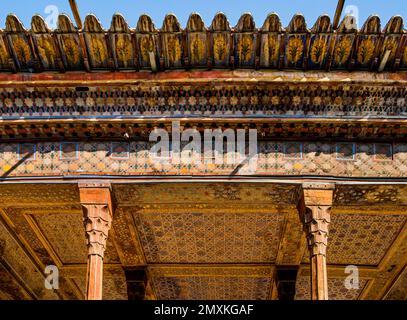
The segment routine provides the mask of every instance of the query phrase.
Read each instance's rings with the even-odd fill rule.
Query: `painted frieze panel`
[[[347,14],[344,18],[340,24],[336,33],[334,46],[332,54],[332,67],[339,69],[347,69],[351,63],[353,64],[352,58],[354,45],[356,40],[357,27],[356,22],[356,18]]]
[[[0,29],[0,71],[10,71],[11,69],[11,64],[13,64],[12,59],[10,55],[9,50],[7,39],[7,36],[4,31]]]
[[[235,56],[235,66],[239,68],[252,66],[255,64],[257,45],[257,34],[254,33],[255,29],[255,25],[254,20],[251,14],[243,14],[240,18],[236,27],[235,28],[234,38]]]
[[[5,28],[6,35],[11,46],[13,56],[16,63],[19,71],[32,72],[38,68],[37,62],[35,54],[33,50],[32,40],[30,34],[24,27],[19,19],[14,15],[8,15],[6,21],[6,30]]]
[[[162,45],[163,51],[163,56],[166,68],[179,68],[183,66],[184,48],[184,44],[183,33],[180,25],[175,15],[169,13],[165,18],[163,24],[161,34]]]
[[[83,47],[78,33],[72,22],[68,16],[63,14],[58,16],[58,28],[56,31],[56,36],[58,40],[59,45],[61,49],[62,59],[64,63],[64,67],[68,70],[82,70],[84,66],[85,62],[83,52]]]
[[[159,44],[158,32],[155,27],[151,18],[146,15],[142,15],[139,19],[137,24],[136,35],[139,60],[139,64],[141,69],[151,69],[153,64],[159,65],[160,57],[160,51],[158,50]]]
[[[32,18],[31,27],[32,34],[33,40],[38,50],[39,59],[43,69],[57,70],[58,66],[59,54],[57,45],[54,37],[50,32],[50,30],[41,16],[37,15]]]
[[[330,53],[330,49],[332,34],[332,27],[329,16],[325,15],[319,17],[311,31],[310,42],[308,57],[308,67],[311,69],[322,69],[326,67],[327,59]]]
[[[207,67],[208,52],[207,43],[207,31],[203,21],[199,14],[194,13],[190,15],[187,23],[186,32],[188,50],[188,54],[189,64],[195,67]]]
[[[268,68],[270,67],[275,68],[279,68],[281,49],[284,45],[284,39],[283,30],[280,19],[278,15],[272,12],[266,19],[261,30],[261,42],[260,67]]]
[[[360,32],[357,37],[356,49],[355,56],[356,62],[356,66],[362,69],[367,69],[371,68],[379,62],[376,61],[378,53],[377,48],[380,40],[381,29],[380,20],[378,16],[370,16],[363,26]]]
[[[285,50],[285,66],[289,68],[302,68],[304,63],[304,59],[308,50],[308,42],[309,32],[307,28],[304,16],[300,14],[296,14],[292,19],[287,29],[286,37]]]
[[[215,67],[226,67],[230,65],[231,49],[231,29],[228,21],[226,16],[222,13],[217,13],[213,20],[210,28],[211,34],[211,42],[213,62]]]
[[[109,32],[110,44],[114,56],[114,60],[116,64],[115,67],[119,69],[131,69],[136,68],[138,64],[137,62],[136,49],[135,49],[133,37],[126,21],[123,16],[119,14],[114,14]]]
[[[385,27],[383,31],[384,35],[384,38],[379,58],[380,62],[382,61],[385,56],[386,52],[389,51],[387,61],[385,65],[385,69],[390,70],[394,68],[395,60],[400,59],[399,57],[404,47],[403,44],[403,20],[401,16],[396,16],[391,18]]]
[[[89,59],[90,65],[92,69],[99,69],[112,67],[111,59],[106,40],[106,32],[103,28],[96,16],[92,15],[88,15],[85,20],[84,25],[84,38],[86,43]]]

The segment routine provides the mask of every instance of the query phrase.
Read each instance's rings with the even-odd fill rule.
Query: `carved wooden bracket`
[[[107,239],[108,237],[108,233],[111,227],[112,217],[108,209],[107,205],[86,204],[88,205],[82,205],[84,213],[84,223],[88,248],[88,255],[100,255],[103,259],[106,246]]]
[[[307,206],[305,214],[305,224],[307,232],[308,245],[311,257],[315,255],[322,255],[326,256],[326,250],[328,242],[329,225],[330,221],[330,216],[331,206]]]

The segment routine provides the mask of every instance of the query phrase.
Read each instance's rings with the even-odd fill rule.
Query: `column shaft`
[[[103,265],[104,253],[106,249],[106,244],[108,237],[108,233],[111,227],[112,221],[112,206],[110,193],[110,189],[103,185],[98,187],[93,184],[90,185],[80,186],[80,193],[81,203],[84,215],[84,223],[88,252],[86,283],[86,300],[102,300],[103,284]]]

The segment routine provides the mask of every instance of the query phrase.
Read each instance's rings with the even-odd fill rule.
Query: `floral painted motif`
[[[64,44],[66,57],[70,65],[75,65],[78,63],[79,59],[79,51],[78,46],[74,40],[70,37],[65,37],[64,40]]]
[[[268,57],[269,61],[270,62],[278,60],[279,44],[277,36],[272,35],[268,35],[268,41],[264,43],[264,54]]]
[[[167,49],[168,47],[168,54],[170,63],[175,63],[181,59],[181,47],[179,38],[175,36],[168,38],[168,44]]]
[[[190,49],[191,55],[191,62],[194,63],[200,63],[204,55],[204,46],[205,42],[201,40],[199,36],[197,35],[195,35],[193,41],[191,41]]]
[[[407,45],[404,49],[403,58],[404,64],[407,64]]]
[[[154,50],[154,43],[153,38],[149,35],[142,37],[140,48],[141,46],[141,51],[142,59],[145,61],[149,61],[149,52],[153,52]]]
[[[311,59],[315,64],[319,64],[322,63],[325,57],[326,49],[326,38],[319,38],[314,41],[311,51]]]
[[[106,54],[103,42],[102,41],[99,37],[93,36],[91,42],[91,46],[93,54],[93,57],[96,63],[101,64],[99,63],[103,63],[106,58]]]
[[[20,38],[18,38],[13,42],[14,44],[15,51],[19,61],[23,63],[23,64],[27,64],[31,59],[31,55],[29,47],[27,43],[27,42]]]
[[[128,61],[131,60],[132,54],[132,46],[130,41],[124,37],[120,37],[117,39],[116,46],[116,51],[118,59],[123,63],[124,67],[127,67]]]
[[[289,41],[287,49],[287,55],[288,61],[292,64],[296,64],[300,59],[302,55],[303,51],[303,43],[301,39],[301,38],[296,37],[292,37]]]
[[[220,34],[214,36],[214,52],[215,60],[219,61],[223,61],[225,58],[227,50],[226,46],[226,42],[224,38],[224,35]]]
[[[0,38],[0,65],[6,65],[8,60],[9,56],[7,52],[4,44],[2,38]]]
[[[392,61],[394,58],[398,44],[397,39],[393,37],[387,37],[385,41],[383,47],[383,54],[388,50],[390,50],[390,54],[388,60],[388,61]]]
[[[252,35],[243,35],[239,43],[239,57],[241,62],[249,62],[251,57],[253,44],[253,40],[251,36]]]
[[[364,39],[361,43],[358,50],[357,59],[360,64],[364,64],[368,63],[371,59],[373,55],[375,47],[373,42],[372,39],[368,38],[366,39]]]
[[[48,38],[43,37],[37,40],[39,52],[46,65],[51,66],[55,65],[55,53],[53,45],[50,39]]]
[[[340,65],[341,65],[347,61],[349,57],[352,45],[352,40],[348,37],[342,37],[342,38],[338,43],[336,46],[334,54],[335,61]]]

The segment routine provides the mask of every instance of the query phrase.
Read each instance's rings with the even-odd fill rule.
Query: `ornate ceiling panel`
[[[158,299],[167,300],[180,300],[184,299],[201,300],[264,300],[269,299],[271,292],[273,271],[271,267],[230,267],[225,266],[221,267],[159,267],[150,269],[153,285],[157,293]]]
[[[4,185],[0,185],[0,196],[2,200],[2,203],[7,203],[8,206],[19,206],[17,207],[30,206],[37,207],[41,205],[66,205],[79,204],[79,194],[77,185],[73,184],[29,184],[10,184]]]
[[[149,214],[145,213],[133,214],[135,223],[148,263],[270,263],[275,261],[282,230],[284,215],[280,213],[258,214],[248,213],[244,214],[222,213],[203,214],[197,213],[153,213]]]
[[[333,214],[331,218],[327,256],[327,261],[329,264],[352,265],[368,265],[377,266],[381,261],[399,234],[407,219],[407,215],[396,215],[374,214],[354,213],[352,214]],[[309,262],[308,253],[304,255],[303,262]]]
[[[337,185],[334,197],[335,205],[341,206],[342,205],[375,205],[379,206],[392,205],[404,206],[407,205],[407,185]],[[405,170],[404,163],[399,169],[403,176],[405,176],[406,168]]]
[[[265,203],[277,205],[297,205],[299,194],[299,189],[298,185],[290,184],[281,185],[275,184],[265,184],[247,183],[243,184],[227,183],[172,183],[156,184],[153,183],[149,184],[139,184],[135,185],[129,184],[113,184],[113,190],[119,206],[141,206],[144,204],[154,205],[161,204],[172,204],[176,203],[184,205],[192,203],[194,204],[198,203],[219,202],[223,205],[230,204],[261,203]]]
[[[105,30],[94,15],[89,15],[85,18],[83,30],[77,30],[67,15],[59,15],[57,30],[49,30],[43,18],[37,15],[32,18],[31,30],[26,30],[17,17],[11,14],[7,17],[5,30],[0,32],[0,71],[29,72],[58,70],[62,72],[78,70],[146,70],[161,71],[172,69],[207,68],[267,68],[314,69],[327,70],[331,69],[348,70],[360,69],[377,70],[386,50],[391,51],[385,67],[388,71],[406,68],[407,64],[403,19],[399,16],[393,16],[382,31],[378,16],[370,16],[361,29],[357,31],[354,17],[346,16],[337,31],[333,31],[329,16],[325,15],[320,16],[312,28],[308,29],[304,17],[297,13],[286,28],[282,28],[278,14],[269,14],[261,28],[256,28],[253,18],[250,14],[243,14],[235,27],[231,28],[225,14],[217,13],[208,29],[199,15],[195,13],[189,17],[186,29],[182,29],[176,17],[172,13],[166,16],[160,30],[156,29],[150,17],[143,15],[139,18],[136,29],[130,28],[123,16],[115,13],[109,30]]]
[[[407,267],[405,267],[403,271],[392,286],[389,292],[385,297],[386,300],[407,300]]]
[[[10,266],[12,266],[14,280],[9,281],[10,277],[4,277],[6,283],[2,285],[12,289],[9,293],[16,296],[20,296],[24,291],[21,291],[21,284],[25,283],[25,291],[24,295],[36,299],[41,299],[45,300],[54,299],[59,299],[59,295],[56,291],[46,290],[44,286],[44,277],[41,270],[35,264],[24,250],[16,239],[4,225],[2,219],[0,219],[0,242],[2,249],[2,253],[0,259],[0,269],[3,269],[6,262],[8,266],[7,271],[2,270],[0,273],[5,272],[10,272]],[[16,287],[15,281],[20,282]]]
[[[108,271],[104,272],[103,285],[103,300],[128,300],[127,291],[127,286],[125,276],[123,271],[119,272],[119,271],[112,272]],[[86,281],[85,276],[81,277],[73,278],[73,280],[80,290],[84,297],[86,293]],[[82,274],[84,275],[86,271],[82,270]]]
[[[345,286],[345,278],[328,278],[329,300],[357,300],[363,290],[368,282],[368,280],[364,279],[359,279],[359,289],[347,289]],[[295,300],[310,300],[310,276],[298,276],[296,284],[296,291]]]
[[[43,235],[49,242],[52,247],[56,252],[63,264],[86,264],[87,260],[87,249],[84,231],[83,220],[83,216],[81,212],[77,213],[52,213],[38,214],[34,215],[34,219],[37,223]],[[106,250],[104,262],[109,263],[118,263],[119,259],[115,248],[112,239],[109,239]]]

